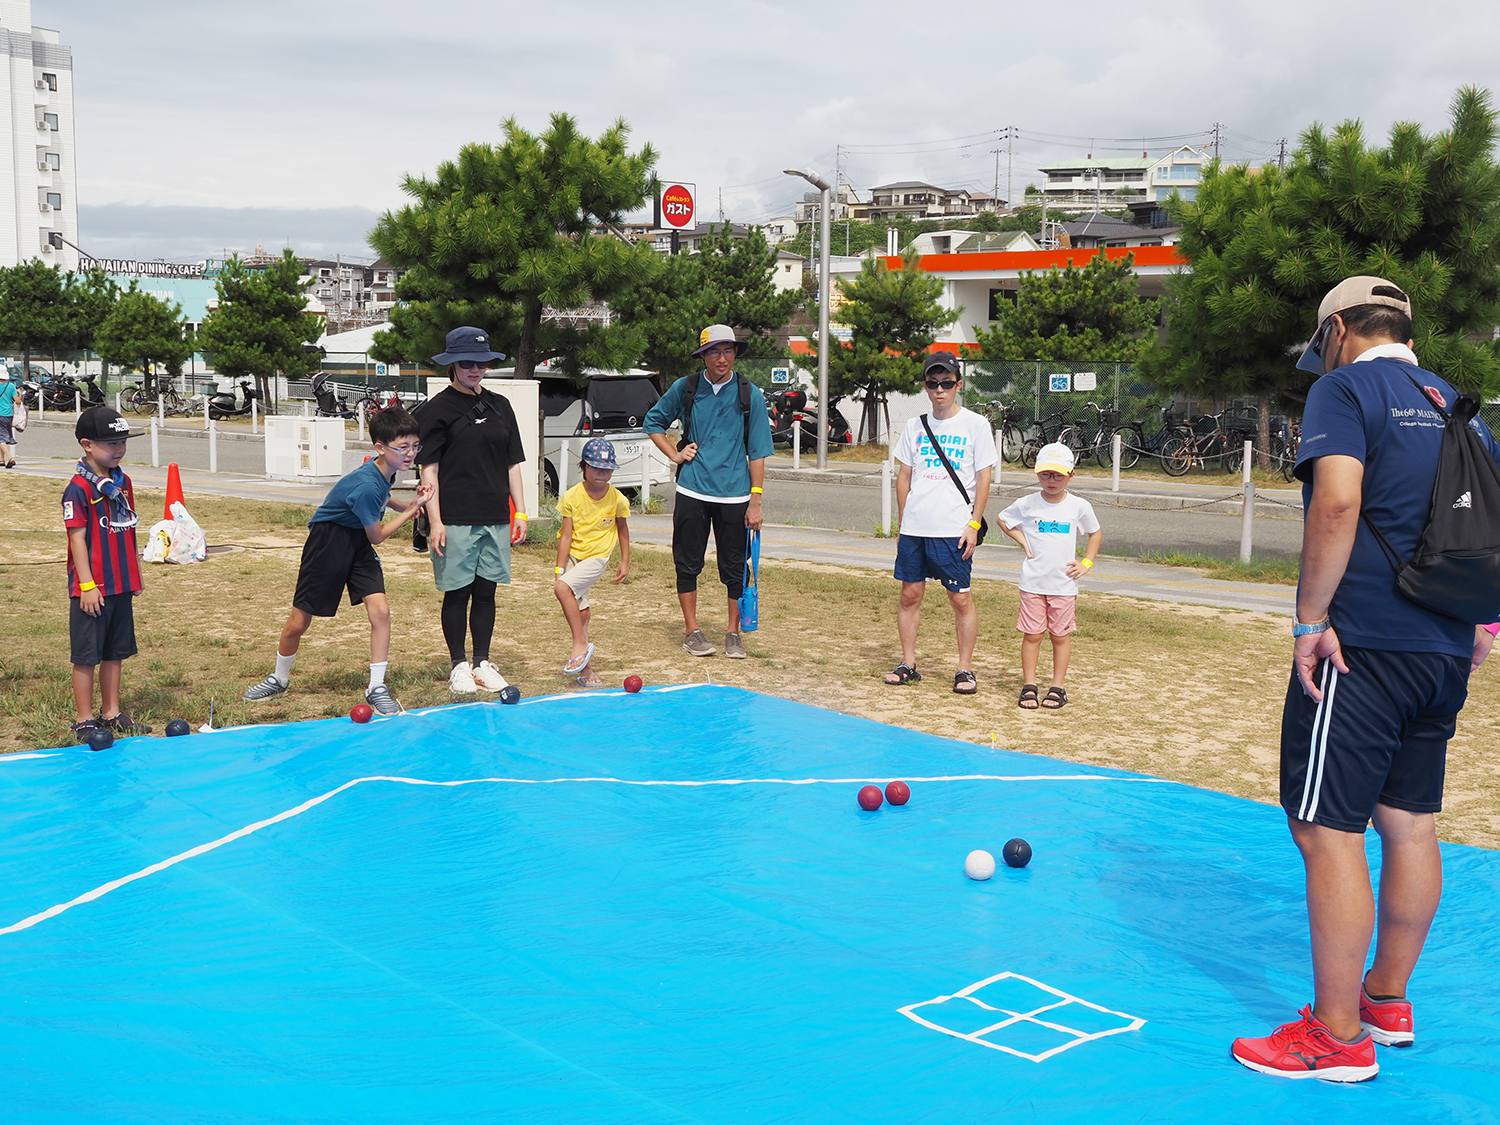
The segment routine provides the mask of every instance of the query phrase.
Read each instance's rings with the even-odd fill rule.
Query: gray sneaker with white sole
[[[747,652],[743,644],[739,633],[730,632],[725,634],[724,647],[724,654],[726,658],[741,659],[747,658]]]
[[[717,652],[717,648],[707,641],[701,629],[696,629],[685,637],[682,648],[691,655],[698,657],[712,656]]]
[[[384,684],[380,684],[367,690],[365,694],[365,700],[379,715],[392,715],[401,713],[401,707]]]
[[[283,695],[287,690],[288,685],[281,682],[273,675],[268,675],[265,679],[248,689],[244,694],[243,698],[248,701],[265,701]]]

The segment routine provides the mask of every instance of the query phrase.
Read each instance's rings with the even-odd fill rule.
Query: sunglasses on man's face
[[[958,380],[952,380],[938,381],[929,379],[924,381],[925,387],[929,390],[941,390],[946,391],[957,387]]]
[[[456,365],[463,370],[488,369],[488,361],[481,361],[459,360]]]

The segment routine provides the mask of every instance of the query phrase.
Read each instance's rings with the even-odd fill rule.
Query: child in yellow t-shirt
[[[580,686],[599,687],[603,682],[588,666],[596,646],[587,639],[590,616],[589,590],[605,571],[617,541],[622,554],[615,578],[616,584],[625,582],[629,569],[628,500],[609,483],[618,464],[612,443],[602,438],[592,438],[583,447],[580,464],[584,480],[567,491],[557,505],[561,523],[554,589],[572,633],[572,652],[562,671],[576,676]]]

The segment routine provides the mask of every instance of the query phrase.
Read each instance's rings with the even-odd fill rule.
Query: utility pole
[[[1212,128],[1213,136],[1213,140],[1212,144],[1214,157],[1217,160],[1220,156],[1221,137],[1223,126],[1221,122],[1215,121]]]
[[[1013,144],[1016,131],[1016,127],[1012,125],[1006,127],[1007,135],[1007,193],[1006,201],[1009,206],[1013,201]]]
[[[1279,142],[1278,162],[1278,169],[1284,168],[1286,149],[1286,138],[1282,137]]]
[[[989,150],[995,157],[995,168],[993,197],[995,201],[997,210],[999,201],[998,190],[999,168],[999,160],[1002,150],[998,148],[994,150]]]
[[[722,193],[722,186],[718,190],[718,203],[719,219],[721,226],[725,223],[725,214],[723,206]]]

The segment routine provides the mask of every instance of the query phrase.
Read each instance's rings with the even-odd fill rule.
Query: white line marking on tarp
[[[450,788],[483,784],[549,785],[594,783],[649,787],[682,787],[686,788],[767,784],[793,785],[883,783],[896,778],[764,778],[692,780],[638,780],[609,777],[569,777],[548,779],[495,777],[439,781],[398,776],[376,775],[352,780],[292,808],[110,882],[0,930],[1,936],[27,929],[71,909],[97,899],[120,888],[303,813],[349,789],[368,782],[387,782],[417,786]],[[976,774],[902,778],[911,783],[972,781],[1027,782],[1060,781],[1104,781],[1157,784],[1177,784],[1166,779],[1083,774],[1065,775],[989,775]]]

